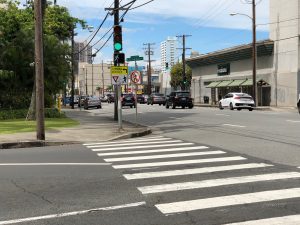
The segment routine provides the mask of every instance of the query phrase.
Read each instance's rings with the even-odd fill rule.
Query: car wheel
[[[153,103],[150,104],[153,105]]]
[[[172,109],[175,109],[176,107],[174,103],[172,105]]]
[[[193,107],[193,105],[191,105],[190,104],[189,109],[192,109]]]
[[[161,106],[161,104],[158,105]]]
[[[147,105],[149,105],[149,102],[147,102]]]
[[[167,103],[165,106],[168,110],[169,106]]]
[[[253,108],[250,108],[249,111],[253,111]]]
[[[130,108],[133,108],[133,106],[130,106]]]
[[[182,106],[182,109],[185,109],[185,106]]]
[[[163,104],[164,107],[166,104]]]
[[[241,108],[236,109],[239,111],[241,111]]]
[[[233,105],[234,104],[230,103],[230,110],[234,110]]]
[[[222,103],[220,101],[219,105],[219,109],[221,110],[225,109],[222,107]]]

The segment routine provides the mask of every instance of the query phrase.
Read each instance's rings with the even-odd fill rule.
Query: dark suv
[[[130,106],[132,109],[132,107],[136,107],[135,102],[135,98],[133,94],[122,94],[121,98],[122,96],[121,101],[122,107],[125,106]]]
[[[166,104],[166,108],[169,108],[170,106],[174,109],[179,106],[180,107],[184,108],[183,109],[186,107],[191,108],[189,109],[193,108],[194,104],[193,105],[193,100],[190,96],[190,92],[186,91],[177,91],[175,92],[171,92],[171,94],[167,97]]]

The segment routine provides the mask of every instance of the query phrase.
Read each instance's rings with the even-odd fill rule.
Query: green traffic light
[[[114,48],[117,52],[118,51],[122,50],[122,44],[120,43],[116,43],[114,44]]]

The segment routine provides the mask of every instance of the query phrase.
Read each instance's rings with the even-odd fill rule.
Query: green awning
[[[213,81],[215,82],[211,82],[208,86],[205,87],[208,88],[215,88],[219,83],[220,85],[221,81]]]
[[[248,80],[244,80],[246,81],[242,83],[241,86],[252,86],[253,84],[253,79],[246,79]]]
[[[242,80],[235,80],[227,86],[231,87],[240,86],[242,83],[246,81],[246,79]]]
[[[222,87],[226,87],[233,82],[232,80],[228,80],[226,81],[222,81],[219,85],[218,83],[217,88]]]

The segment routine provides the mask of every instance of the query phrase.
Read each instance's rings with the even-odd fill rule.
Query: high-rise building
[[[87,46],[87,42],[75,42],[74,50],[75,54],[75,61],[88,63],[91,64],[92,62],[92,50],[91,46]]]
[[[176,62],[178,54],[178,41],[177,37],[168,37],[166,41],[161,42],[161,68],[163,73],[165,72],[173,66]],[[168,65],[168,69],[167,67]]]

